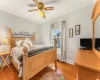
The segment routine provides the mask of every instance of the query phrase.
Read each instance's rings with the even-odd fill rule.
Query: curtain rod
[[[58,24],[63,22],[64,21],[59,21],[61,22],[58,22],[50,24],[51,27],[53,24]]]

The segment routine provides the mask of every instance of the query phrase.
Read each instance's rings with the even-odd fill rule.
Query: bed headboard
[[[36,33],[35,32],[32,34],[27,33],[29,32],[22,32],[16,33],[12,33],[12,29],[10,27],[8,30],[8,36],[9,42],[11,46],[11,48],[15,47],[15,41],[18,40],[23,40],[27,37],[31,39],[32,40],[36,40]]]

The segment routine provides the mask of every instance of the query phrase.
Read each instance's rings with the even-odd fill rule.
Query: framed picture
[[[73,28],[69,29],[69,38],[72,38],[73,36]]]
[[[76,35],[80,35],[80,25],[76,25],[75,28],[75,33]]]

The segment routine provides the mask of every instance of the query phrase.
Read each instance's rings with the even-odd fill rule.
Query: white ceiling
[[[33,4],[35,3],[31,0],[0,0],[0,9],[7,12],[21,17],[29,20],[38,24],[40,24],[53,19],[54,18],[55,18],[67,12],[69,12],[69,10],[71,10],[75,8],[80,7],[83,5],[84,5],[88,4],[92,2],[92,0],[59,0],[55,3],[44,5],[47,6],[54,6],[55,8],[55,10],[51,11],[45,11],[45,13],[47,17],[46,19],[42,18],[39,14],[39,11],[33,12],[29,13],[31,12],[28,12],[29,9],[33,9],[37,7],[29,7],[28,4],[32,4],[33,2]],[[55,1],[53,0],[37,0],[39,1],[46,2],[51,1]]]

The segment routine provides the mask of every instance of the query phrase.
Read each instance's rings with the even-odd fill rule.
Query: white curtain
[[[67,22],[64,21],[54,24],[51,25],[51,41],[52,45],[54,40],[53,38],[53,35],[52,31],[56,29],[59,29],[60,31],[60,35],[62,35],[58,37],[60,37],[60,47],[62,48],[57,48],[57,59],[63,62],[66,62],[66,23]],[[58,41],[58,43],[59,43],[59,42]]]
[[[62,62],[66,62],[66,55],[67,57],[66,52],[66,22],[64,21],[62,21],[61,34],[61,60]]]

